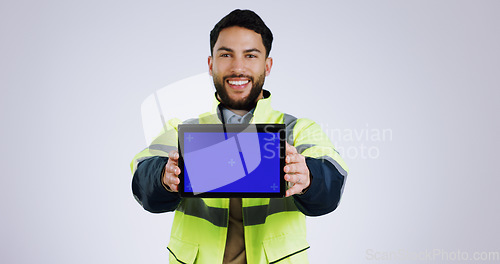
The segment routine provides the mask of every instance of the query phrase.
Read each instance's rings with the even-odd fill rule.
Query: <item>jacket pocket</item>
[[[170,253],[170,263],[174,263],[173,260],[177,261],[177,263],[189,264],[193,264],[195,261],[198,253],[199,245],[195,243],[187,242],[171,236],[169,244],[167,248]]]
[[[304,237],[291,235],[285,235],[269,239],[263,241],[263,245],[267,260],[269,264],[276,263],[308,263],[306,251],[310,247]],[[294,259],[294,261],[290,260]]]

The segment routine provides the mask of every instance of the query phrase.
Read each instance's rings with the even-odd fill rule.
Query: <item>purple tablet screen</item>
[[[207,193],[280,193],[280,181],[282,176],[280,158],[280,132],[265,132],[183,132],[183,165],[184,192],[196,195]]]

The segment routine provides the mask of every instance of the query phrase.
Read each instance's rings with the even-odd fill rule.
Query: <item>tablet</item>
[[[181,171],[180,176],[179,192],[182,197],[201,197],[214,198],[231,197],[262,198],[285,197],[285,190],[284,169],[285,163],[285,124],[180,124],[178,128],[179,136],[179,167]]]

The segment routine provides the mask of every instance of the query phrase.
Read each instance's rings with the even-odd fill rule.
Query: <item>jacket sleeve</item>
[[[320,159],[306,157],[306,163],[309,169],[311,177],[311,183],[309,188],[303,195],[294,195],[294,201],[299,210],[306,215],[311,216],[320,216],[331,212],[335,210],[339,204],[343,189],[344,183],[344,178],[341,174],[330,162]]]
[[[149,146],[137,154],[133,159],[130,165],[133,176],[132,181],[132,192],[137,201],[142,205],[144,209],[150,212],[157,213],[171,211],[176,209],[181,200],[180,195],[176,192],[170,192],[166,190],[161,181],[161,177],[164,168],[168,160],[168,153],[173,150],[177,150],[177,125],[182,122],[178,119],[171,119],[166,123],[162,132],[158,137],[154,139]]]
[[[336,150],[328,137],[322,130],[320,126],[314,122],[308,119],[293,119],[287,126],[287,141],[295,147],[299,153],[306,157],[306,164],[310,172],[311,179],[311,183],[308,190],[303,195],[293,195],[295,204],[300,211],[306,215],[311,216],[320,216],[331,212],[337,208],[344,188],[346,178],[348,173],[348,169],[345,163]]]
[[[169,158],[157,156],[141,161],[138,165],[134,173],[132,181],[132,189],[135,199],[142,205],[144,209],[150,212],[155,213],[174,211],[177,207],[181,200],[181,198],[177,192],[170,192],[166,190],[161,181],[161,175]]]

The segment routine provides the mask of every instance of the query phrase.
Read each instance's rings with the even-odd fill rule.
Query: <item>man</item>
[[[178,194],[179,174],[177,146],[177,126],[181,120],[175,119],[169,121],[163,133],[147,148],[137,155],[131,165],[133,173],[132,188],[136,198],[147,211],[156,212],[176,211],[168,247],[171,263],[307,263],[306,251],[309,247],[306,241],[305,215],[316,216],[331,212],[337,207],[347,174],[347,167],[319,126],[310,120],[297,118],[274,110],[270,107],[270,93],[262,89],[265,79],[270,73],[273,63],[270,53],[273,37],[271,32],[258,15],[248,10],[234,10],[215,25],[210,35],[211,55],[208,59],[209,72],[213,79],[216,90],[213,111],[191,120],[186,123],[285,123],[287,136],[285,179],[293,185],[287,190],[285,198],[262,199],[258,198],[214,198],[210,199],[196,198],[181,198]]]

